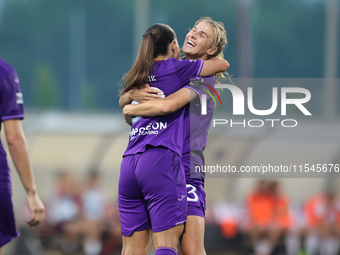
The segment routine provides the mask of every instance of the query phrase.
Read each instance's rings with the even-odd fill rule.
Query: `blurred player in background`
[[[30,166],[26,140],[22,128],[21,121],[24,117],[23,106],[23,97],[21,91],[17,74],[13,67],[0,58],[0,120],[3,124],[10,154],[21,180],[26,193],[27,202],[31,212],[31,217],[27,223],[31,227],[37,226],[44,218],[44,207],[36,191],[36,186]],[[16,229],[12,201],[11,203],[12,189],[10,175],[10,170],[7,161],[5,151],[0,140],[0,255],[2,250],[3,246],[19,235]]]
[[[319,254],[324,255],[335,255],[339,253],[340,247],[340,202],[333,191],[327,192],[313,196],[307,201],[304,207],[305,218],[306,220],[306,225],[304,246],[308,254],[313,255]]]
[[[181,157],[185,138],[183,133],[185,112],[183,108],[169,115],[152,118],[139,118],[133,123],[130,133],[130,140],[122,162],[119,184],[119,199],[118,197],[123,239],[123,254],[147,254],[148,229],[152,227],[156,255],[164,254],[176,254],[178,239],[183,230],[183,224],[187,217],[186,186]],[[229,65],[227,61],[216,58],[206,61],[199,60],[195,61],[185,60],[181,61],[177,60],[179,56],[179,49],[176,36],[171,28],[162,24],[156,24],[148,29],[144,34],[140,50],[135,63],[131,69],[123,78],[125,84],[122,94],[133,89],[140,89],[147,81],[159,89],[164,96],[168,96],[189,83],[191,77],[208,76],[227,69]]]
[[[187,118],[183,133],[185,134],[185,139],[182,154],[183,165],[185,169],[187,190],[188,194],[188,215],[184,233],[181,239],[181,246],[182,250],[185,255],[202,255],[206,254],[204,247],[204,220],[206,205],[204,187],[204,176],[192,176],[195,166],[204,166],[204,160],[203,152],[207,142],[207,136],[214,110],[214,103],[212,98],[208,98],[207,109],[207,115],[201,116],[201,95],[207,93],[202,90],[194,86],[186,86],[173,94],[163,99],[154,100],[145,102],[146,100],[158,98],[157,91],[149,87],[139,90],[131,90],[122,95],[119,106],[124,107],[124,115],[129,123],[132,116],[157,116],[172,113],[186,105],[185,109]],[[224,60],[223,50],[227,42],[226,33],[223,23],[214,21],[208,17],[203,17],[197,21],[191,31],[187,34],[182,51],[185,53],[185,58],[191,60],[201,59],[206,60],[216,57]],[[214,76],[207,79],[210,86],[214,87],[215,83]],[[137,105],[128,105],[133,100],[145,103]],[[192,102],[190,110],[188,102]],[[221,77],[220,72],[215,76]],[[207,89],[213,92],[208,88],[201,86]]]
[[[247,224],[245,232],[250,237],[252,248],[254,249],[254,253],[258,255],[267,255],[271,254],[278,244],[280,240],[292,226],[292,220],[289,211],[289,203],[286,197],[281,193],[279,183],[278,181],[268,182],[264,180],[259,180],[256,185],[255,189],[251,192],[247,198],[247,212],[248,210]]]

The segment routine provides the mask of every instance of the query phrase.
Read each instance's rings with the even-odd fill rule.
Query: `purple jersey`
[[[193,91],[190,93],[195,93],[199,96],[197,99],[190,103],[190,107],[186,105],[186,112],[185,116],[186,122],[186,126],[191,128],[185,128],[184,132],[185,134],[185,139],[183,147],[183,154],[193,151],[200,154],[203,157],[202,151],[205,149],[207,142],[207,137],[214,111],[215,106],[213,100],[210,96],[205,90],[209,91],[213,96],[214,94],[208,87],[203,84],[197,85],[184,86],[191,89]],[[201,98],[204,93],[207,97],[207,110],[206,115],[201,115]],[[203,78],[199,77],[196,79],[204,79],[203,83],[207,84],[214,88],[215,86],[215,79],[213,75],[209,77],[205,77]]]
[[[154,147],[161,146],[166,147],[182,156],[182,154],[185,135],[183,133],[184,126],[187,124],[184,119],[185,111],[185,107],[171,114],[149,118],[150,117],[142,117],[132,125],[130,132],[128,147],[123,156],[134,154],[145,151],[148,144],[149,145]],[[183,87],[190,82],[190,78],[196,77],[200,74],[203,64],[202,60],[191,61],[189,60],[179,60],[172,58],[167,59],[167,60],[159,62],[153,64],[153,71],[149,79],[150,86],[156,87],[162,91],[165,96],[167,96],[175,92]]]
[[[21,91],[17,74],[14,68],[10,65],[1,59],[0,60],[0,128],[2,122],[6,120],[13,119],[24,119],[23,104],[23,99]],[[3,148],[1,141],[0,142],[0,189],[6,189],[11,188],[10,177],[10,172],[7,161],[6,156],[5,150]]]
[[[209,87],[203,84],[198,83],[194,83],[189,86],[184,87],[191,89],[191,93],[196,93],[199,97],[185,107],[185,115],[186,127],[184,130],[185,138],[183,148],[183,156],[182,156],[186,179],[187,194],[188,206],[187,215],[196,215],[204,218],[206,205],[204,186],[204,174],[195,172],[196,166],[200,167],[204,166],[204,161],[203,150],[205,149],[207,142],[207,137],[214,109],[214,101],[207,92],[208,91],[212,96],[213,93]],[[215,88],[215,80],[214,76],[203,78],[199,77],[195,80],[204,79],[203,83]],[[207,95],[207,108],[206,115],[201,114],[202,95]]]

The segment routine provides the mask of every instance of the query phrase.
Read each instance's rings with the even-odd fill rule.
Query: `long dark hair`
[[[131,69],[127,73],[123,75],[122,80],[124,84],[121,95],[135,88],[139,88],[144,85],[147,81],[148,77],[152,72],[151,68],[153,61],[153,59],[159,56],[168,54],[169,44],[176,39],[176,34],[170,26],[163,24],[158,23],[154,25],[147,29],[143,36],[140,48],[136,59]]]

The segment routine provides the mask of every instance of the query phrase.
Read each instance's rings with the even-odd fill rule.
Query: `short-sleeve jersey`
[[[207,92],[208,91],[211,95],[216,96],[209,86],[213,88],[215,87],[215,79],[213,75],[209,77],[197,77],[196,80],[201,80],[202,82],[184,86],[192,90],[191,94],[192,93],[196,93],[198,95],[198,99],[190,103],[190,107],[186,106],[186,113],[185,118],[187,123],[184,131],[185,135],[185,139],[183,149],[183,154],[193,151],[199,152],[201,156],[203,156],[202,152],[205,148],[207,143],[208,130],[209,130],[214,111],[215,105],[214,101],[211,97]],[[202,95],[206,95],[207,105],[206,115],[202,115],[201,111]]]
[[[1,127],[1,123],[7,120],[12,119],[24,119],[23,102],[23,96],[20,88],[19,81],[17,74],[14,68],[3,60],[0,58],[0,129]],[[8,165],[5,151],[2,144],[0,139],[0,189],[7,189],[11,187],[10,178],[10,173]]]
[[[160,146],[168,148],[177,153],[181,156],[182,154],[185,135],[183,133],[184,125],[186,125],[184,118],[185,113],[185,109],[182,108],[168,115],[153,117],[140,117],[132,126],[130,131],[129,142],[127,149],[124,154],[124,156],[134,154],[145,151],[148,145],[155,147]],[[197,77],[200,73],[203,66],[203,60],[198,60],[194,61],[188,60],[179,60],[172,58],[163,61],[154,63],[152,67],[152,73],[149,79],[150,86],[158,88],[163,92],[166,97],[180,89],[190,82],[190,78]]]

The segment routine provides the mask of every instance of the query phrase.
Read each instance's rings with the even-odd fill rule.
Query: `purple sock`
[[[167,247],[163,247],[156,249],[155,254],[156,255],[177,255],[176,249],[175,251],[174,249]]]

